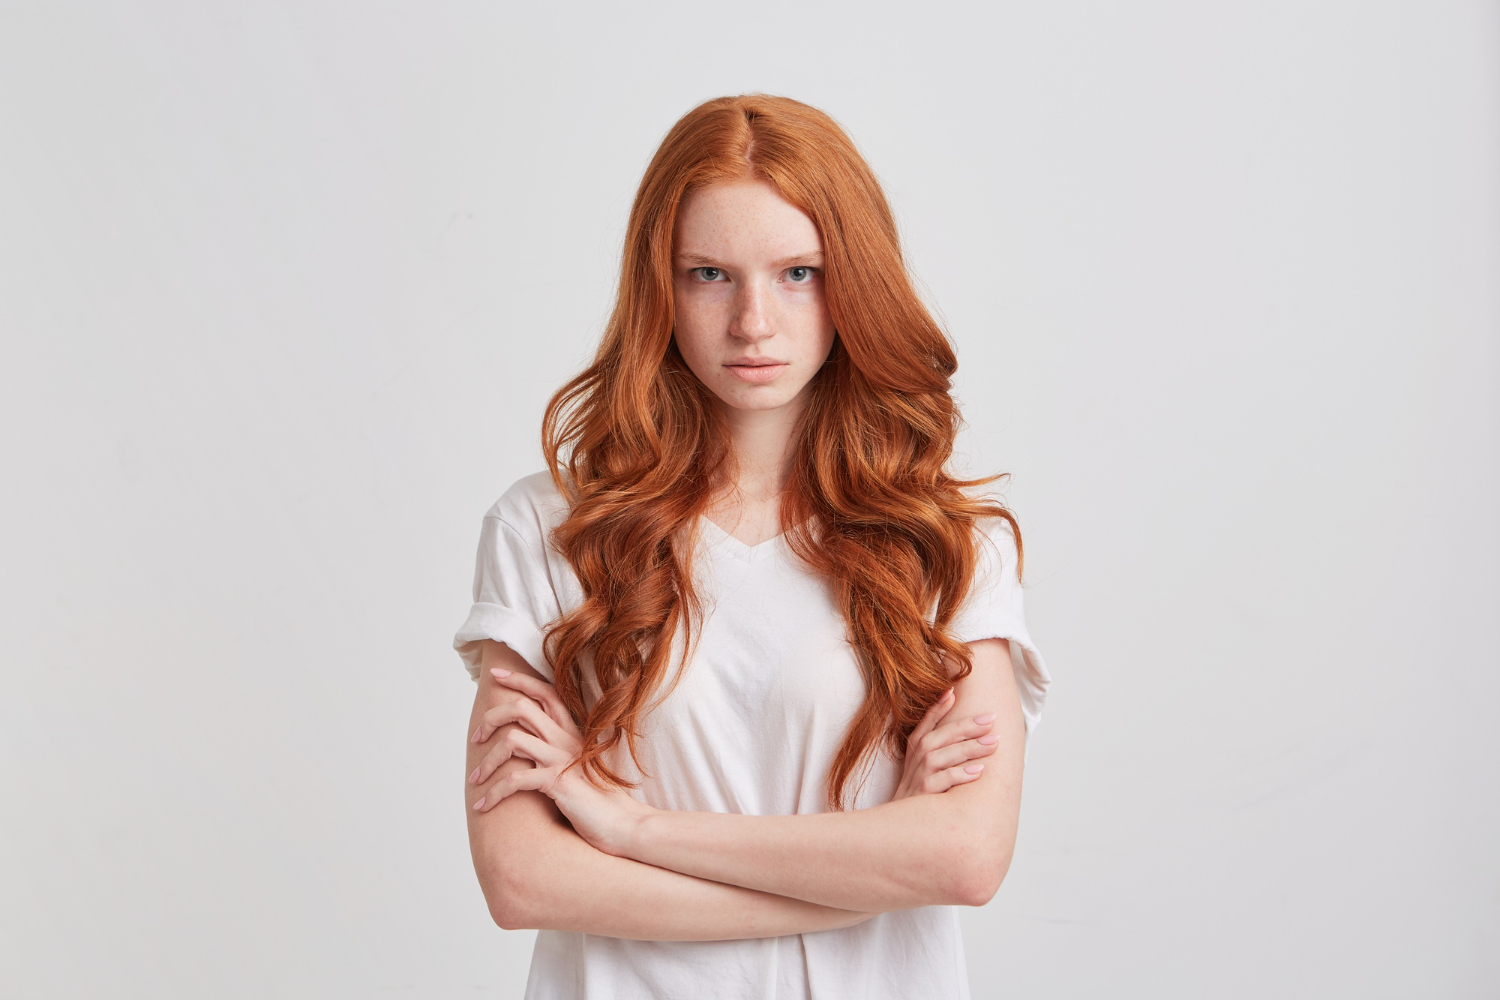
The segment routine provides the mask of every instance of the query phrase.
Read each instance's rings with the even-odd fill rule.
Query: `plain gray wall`
[[[1493,2],[1188,2],[981,4],[318,3],[12,3],[0,6],[0,992],[13,997],[520,997],[532,935],[490,926],[469,865],[459,784],[471,685],[447,644],[465,612],[480,514],[511,481],[541,467],[537,431],[544,400],[588,355],[608,311],[628,202],[652,149],[676,117],[705,97],[756,90],[800,97],[843,121],[888,186],[919,278],[960,349],[968,469],[1013,472],[1008,494],[1025,530],[1031,623],[1057,681],[1032,750],[1018,859],[997,899],[964,917],[976,998],[1494,997],[1500,989],[1500,615],[1500,17]]]

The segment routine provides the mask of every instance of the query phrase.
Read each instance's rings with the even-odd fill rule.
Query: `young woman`
[[[713,100],[689,112],[668,134],[642,180],[629,221],[617,304],[594,364],[552,398],[542,433],[550,470],[515,484],[484,518],[472,610],[454,642],[479,685],[469,729],[468,800],[473,861],[494,918],[504,928],[539,928],[528,998],[947,998],[968,996],[956,905],[983,905],[1003,880],[1015,840],[1025,745],[1049,681],[1022,619],[1019,539],[1008,511],[947,472],[958,416],[948,388],[956,365],[951,346],[912,291],[885,196],[849,139],[826,114],[789,99],[755,96]]]

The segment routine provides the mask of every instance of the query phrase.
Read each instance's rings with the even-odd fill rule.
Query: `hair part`
[[[731,471],[733,458],[716,399],[689,369],[673,342],[673,247],[677,213],[685,196],[696,187],[748,177],[764,180],[810,217],[823,239],[826,300],[837,334],[828,363],[815,375],[781,509],[781,525],[794,552],[831,584],[866,681],[866,696],[836,755],[826,791],[830,808],[844,808],[847,787],[882,746],[899,759],[908,735],[940,694],[971,670],[970,651],[949,629],[971,585],[977,558],[976,519],[1013,516],[1002,505],[964,491],[1002,477],[964,481],[947,471],[961,418],[950,392],[956,361],[952,346],[911,286],[893,215],[872,171],[837,122],[819,110],[788,98],[750,95],[713,99],[688,112],[668,133],[645,172],[628,219],[617,300],[594,361],[552,397],[543,420],[543,447],[553,479],[572,504],[552,540],[577,574],[585,600],[548,627],[545,644],[559,694],[582,725],[584,773],[605,784],[629,784],[608,759],[623,739],[634,760],[642,719],[669,687],[674,640],[682,636],[680,674],[702,615],[690,563],[698,518]],[[598,694],[586,705],[585,690],[592,679]]]

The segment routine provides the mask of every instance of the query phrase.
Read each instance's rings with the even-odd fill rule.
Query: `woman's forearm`
[[[471,850],[476,872],[493,918],[502,928],[553,929],[645,940],[717,940],[777,936],[847,927],[870,916],[737,886],[709,881],[603,853],[581,838],[548,798],[536,792],[520,792],[484,812],[467,809]],[[484,666],[467,732],[472,732],[486,709],[523,696],[497,685],[487,672],[493,665],[534,675],[534,671],[508,648],[492,642],[485,645]],[[469,774],[481,763],[488,746],[469,741],[465,769]],[[531,766],[526,760],[514,759],[505,763],[497,773]],[[465,784],[465,800],[471,802],[475,786]]]
[[[563,930],[642,940],[703,941],[777,936],[848,927],[870,916],[774,894],[697,878],[600,852],[581,839],[555,811],[550,802],[535,793],[521,793],[477,821],[491,828],[477,832],[472,844],[476,871],[494,919],[501,927]]]
[[[495,759],[506,760],[488,781],[470,819],[476,866],[500,925],[582,930],[622,937],[698,940],[783,934],[856,922],[865,914],[943,903],[981,905],[993,895],[1008,869],[1018,816],[1025,730],[1004,641],[974,643],[974,670],[955,685],[955,713],[993,715],[998,742],[981,779],[935,794],[914,795],[868,809],[794,816],[761,816],[656,810],[618,794],[612,798],[579,777],[569,783],[559,767],[572,752],[515,731],[502,738]],[[520,696],[511,677],[501,689],[481,681],[472,726],[486,705]],[[708,912],[733,907],[732,927],[699,920],[698,905]],[[573,822],[570,826],[547,797],[515,788],[525,780],[557,799]],[[531,768],[528,760],[503,756],[515,750],[547,763],[523,779],[515,768]],[[513,730],[513,708],[497,708],[489,725]],[[471,741],[470,765],[478,765],[487,729],[481,725]],[[788,908],[788,899],[850,913]],[[810,918],[822,926],[788,928],[787,923]],[[526,816],[515,811],[523,803],[544,811]],[[694,880],[676,883],[660,881],[668,873]],[[770,898],[734,894],[732,888],[768,894]],[[542,733],[550,725],[540,716],[530,722]],[[509,782],[511,788],[490,805],[487,800]],[[497,852],[480,851],[487,841],[503,844]],[[694,909],[675,923],[678,906]]]
[[[673,871],[844,909],[873,912],[942,903],[982,905],[997,891],[1010,863],[1018,821],[1026,732],[1009,660],[1009,646],[1002,639],[973,643],[973,671],[955,686],[955,718],[991,712],[998,741],[980,779],[935,795],[916,795],[862,810],[789,816],[754,816],[700,812],[646,811],[630,829],[620,854]]]
[[[843,909],[877,912],[937,904],[983,905],[997,890],[1009,864],[1016,826],[1001,816],[986,816],[982,804],[960,801],[970,786],[937,796],[918,796],[859,811],[789,816],[754,816],[701,812],[654,811],[643,816],[623,852],[628,857],[677,872]],[[984,780],[1005,780],[987,772]]]

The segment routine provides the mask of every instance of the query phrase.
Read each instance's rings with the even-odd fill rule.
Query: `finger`
[[[513,741],[502,737],[496,741],[469,777],[470,784],[483,785],[497,769],[514,757],[531,760],[526,754],[517,752]]]
[[[949,687],[927,711],[912,732],[908,739],[908,748],[919,744],[922,738],[932,731],[946,714],[950,711],[955,702],[953,689]]]
[[[556,745],[576,750],[578,741],[560,727],[555,722],[536,701],[527,696],[513,699],[488,710],[482,715],[476,742],[485,743],[493,734],[495,730],[507,724],[514,723],[520,724],[533,734]]]
[[[531,707],[531,711],[542,720],[542,727],[559,734],[558,740],[544,738],[524,729],[510,730],[499,738],[470,776],[470,783],[481,784],[499,767],[513,756],[519,756],[546,766],[554,766],[574,759],[580,749],[577,741],[560,732],[550,719],[544,716],[540,708],[528,699],[522,700]],[[503,714],[497,714],[493,720],[498,725],[503,725],[508,721]],[[490,711],[498,713],[498,709]]]
[[[987,767],[984,763],[970,763],[950,768],[947,772],[955,785],[977,780]]]
[[[908,749],[908,756],[917,759],[924,758],[949,746],[986,735],[988,727],[979,726],[971,722],[942,725],[925,736],[914,746]]]
[[[510,755],[521,757],[534,762],[540,767],[562,767],[572,760],[573,754],[567,750],[555,746],[522,729],[514,728],[506,731],[499,739],[500,743],[509,747]]]
[[[481,763],[470,775],[471,783],[481,784],[498,768],[514,756],[531,761],[539,767],[561,767],[573,758],[573,753],[553,746],[522,729],[512,728],[503,733]]]
[[[941,793],[959,785],[971,782],[978,779],[984,770],[984,764],[963,764],[936,772],[924,779],[920,786],[924,793],[933,794]]]
[[[577,725],[571,714],[563,702],[554,685],[538,678],[500,668],[491,668],[491,675],[502,685],[521,692],[541,704],[547,713],[559,726],[573,734],[577,735]]]
[[[480,716],[480,723],[471,742],[486,743],[496,730],[507,724],[518,723],[539,736],[535,720],[536,716],[544,714],[539,706],[528,698],[516,698],[487,710]]]
[[[488,788],[482,796],[473,803],[473,810],[486,813],[506,798],[518,791],[529,790],[541,791],[547,787],[549,782],[549,774],[542,768],[527,768],[513,771],[505,775]]]
[[[922,761],[923,770],[933,773],[947,769],[994,753],[997,748],[998,737],[987,736],[972,740],[968,740],[929,752]],[[986,738],[992,742],[985,743]]]
[[[513,748],[508,741],[501,739],[487,751],[486,755],[471,773],[467,783],[481,785],[501,766],[516,755]]]
[[[919,749],[923,752],[929,752],[965,740],[977,738],[988,734],[993,727],[995,718],[992,713],[982,716],[951,720],[942,724],[924,738]]]
[[[558,693],[554,685],[526,673],[519,673],[499,667],[492,667],[489,672],[496,682],[514,691],[518,691],[541,705],[559,726],[573,723],[573,718]]]

